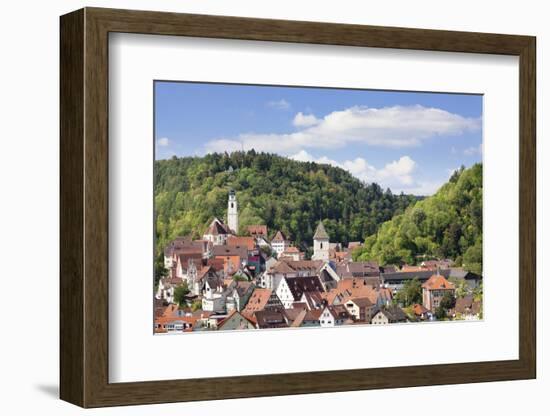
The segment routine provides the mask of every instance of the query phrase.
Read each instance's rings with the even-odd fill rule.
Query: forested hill
[[[256,152],[252,150],[247,152],[234,152],[230,154],[209,154],[203,157],[174,158],[155,162],[155,200],[157,243],[157,253],[161,252],[163,246],[178,234],[200,237],[214,216],[225,220],[226,215],[228,191],[235,188],[239,206],[239,224],[242,232],[250,224],[267,224],[271,235],[278,229],[283,231],[302,247],[309,246],[318,220],[322,219],[332,241],[362,241],[365,237],[374,233],[380,224],[403,212],[417,197],[402,195],[394,195],[388,190],[384,191],[378,184],[364,184],[342,169],[323,164],[296,161],[276,155]]]
[[[356,260],[366,260],[375,259],[382,264],[401,263],[415,264],[423,256],[454,259],[457,265],[464,264],[465,268],[480,273],[482,268],[482,164],[477,164],[468,169],[462,168],[454,173],[448,182],[434,195],[412,205],[402,214],[395,216],[392,220],[382,224],[377,233],[366,239],[364,248],[357,250],[353,255]]]

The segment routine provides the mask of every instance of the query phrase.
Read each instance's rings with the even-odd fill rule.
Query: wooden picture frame
[[[61,110],[60,223],[60,395],[62,399],[83,407],[93,407],[328,392],[536,378],[536,156],[535,37],[524,36],[428,30],[215,16],[91,8],[86,8],[62,16],[60,22]],[[109,383],[108,374],[108,93],[108,36],[110,32],[286,42],[508,55],[518,56],[520,69],[519,114],[520,125],[519,246],[519,360],[347,370],[127,383]]]

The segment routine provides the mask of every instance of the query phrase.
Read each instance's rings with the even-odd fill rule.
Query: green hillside
[[[236,152],[229,154],[210,154],[203,157],[174,158],[155,162],[155,207],[158,254],[167,242],[179,235],[201,236],[214,215],[224,219],[226,215],[228,190],[236,189],[239,206],[239,222],[242,232],[250,224],[268,224],[271,236],[278,228],[288,234],[296,243],[304,248],[310,245],[317,222],[322,219],[333,242],[361,241],[377,231],[379,225],[405,210],[417,198],[413,196],[395,195],[376,184],[364,184],[345,170],[327,165],[296,161],[272,154],[257,153],[253,150],[246,152]]]
[[[468,169],[462,168],[454,173],[450,180],[434,195],[411,205],[404,213],[397,215],[391,220],[381,225],[377,233],[372,235],[366,239],[364,248],[357,250],[354,254],[354,259],[365,260],[375,259],[382,264],[399,263],[415,264],[424,256],[430,257],[451,258],[458,264],[463,264],[469,270],[481,273],[482,261],[482,164],[477,164]]]

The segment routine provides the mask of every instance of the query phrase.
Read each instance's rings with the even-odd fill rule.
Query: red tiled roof
[[[420,304],[414,304],[413,307],[413,311],[415,315],[420,316],[430,311],[422,305]]]
[[[247,231],[252,235],[258,235],[267,236],[267,226],[265,225],[250,225],[247,227]]]
[[[262,310],[268,302],[272,292],[272,289],[256,288],[253,292],[248,301],[245,307],[242,311],[242,313],[247,315],[248,319],[256,311]]]
[[[447,280],[444,276],[440,275],[432,275],[426,282],[422,284],[422,287],[428,290],[449,289],[455,289],[455,285]]]
[[[249,237],[243,236],[245,237],[229,236],[226,243],[229,246],[242,246],[247,248],[248,251],[253,250],[256,246],[256,242],[254,238],[255,237]]]

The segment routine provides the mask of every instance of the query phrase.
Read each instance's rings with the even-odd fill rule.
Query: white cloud
[[[420,196],[428,196],[432,195],[447,181],[442,180],[440,181],[421,181],[414,185],[416,186],[399,189],[397,187],[396,189],[392,188],[392,192],[396,193],[400,193],[402,191],[405,193]]]
[[[313,158],[314,157],[304,150],[300,150],[299,152],[289,157],[291,159],[302,162],[310,162],[317,161]]]
[[[310,114],[306,115],[301,112],[300,112],[295,115],[295,116],[293,120],[293,125],[297,127],[307,127],[312,126],[319,123],[320,120],[316,118],[313,114]]]
[[[166,137],[162,137],[157,140],[157,145],[161,147],[166,147],[170,145],[171,143],[171,141]]]
[[[412,192],[408,189],[421,189],[422,185],[413,179],[413,174],[417,166],[416,162],[408,156],[404,156],[387,164],[383,167],[379,169],[369,164],[364,158],[358,157],[352,160],[347,160],[342,162],[338,162],[325,156],[315,158],[305,150],[301,150],[289,158],[305,162],[313,162],[327,164],[345,169],[357,178],[365,182],[375,182],[379,184],[384,188],[390,187],[395,192]]]
[[[474,146],[466,148],[463,152],[465,156],[471,156],[479,154],[482,154],[482,144],[478,145],[480,146]]]
[[[267,102],[267,105],[272,108],[280,110],[286,110],[290,109],[291,105],[289,102],[284,99],[280,99],[280,100],[271,101]]]
[[[468,131],[474,131],[480,129],[480,118],[468,118],[436,108],[418,106],[400,106],[377,108],[358,106],[339,111],[335,111],[320,119],[315,118],[317,123],[306,127],[303,123],[305,115],[296,114],[295,119],[302,123],[295,132],[283,134],[260,134],[252,133],[242,134],[235,138],[221,138],[208,142],[205,147],[207,152],[219,152],[244,149],[248,150],[253,148],[258,151],[274,152],[286,155],[294,154],[303,149],[329,149],[340,148],[353,143],[375,146],[402,148],[417,146],[428,140],[438,136],[458,135]],[[308,118],[312,122],[314,118]]]

